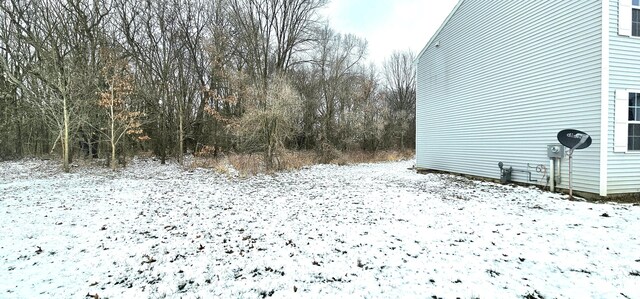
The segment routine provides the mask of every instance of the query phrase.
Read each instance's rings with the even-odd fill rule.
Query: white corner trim
[[[609,98],[610,76],[610,27],[609,0],[603,0],[601,3],[601,17],[602,21],[601,26],[601,51],[602,55],[601,60],[601,98],[600,149],[600,165],[599,192],[601,196],[607,196],[608,190],[608,162],[609,140]]]

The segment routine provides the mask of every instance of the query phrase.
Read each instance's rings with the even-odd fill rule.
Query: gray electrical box
[[[552,144],[547,146],[547,152],[548,158],[562,158],[564,157],[565,149],[563,145],[559,144]]]

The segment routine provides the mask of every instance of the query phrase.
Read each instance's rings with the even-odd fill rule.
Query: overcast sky
[[[324,10],[324,14],[333,29],[341,33],[351,33],[368,41],[368,48],[369,58],[379,65],[396,50],[411,49],[417,54],[436,31],[459,0],[330,0],[328,7]]]

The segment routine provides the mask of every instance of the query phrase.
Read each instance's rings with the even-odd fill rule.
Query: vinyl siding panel
[[[615,125],[615,89],[631,89],[640,90],[640,59],[637,57],[640,52],[640,38],[636,37],[622,36],[618,35],[618,0],[609,0],[609,17],[610,48],[609,52],[610,68],[609,101],[609,123],[608,182],[608,194],[631,193],[635,193],[640,192],[640,152],[635,152],[621,153],[613,151],[613,140]]]
[[[599,193],[599,181],[601,30],[601,6],[599,1],[497,1],[465,0],[461,4],[418,59],[417,76],[417,167],[461,173],[498,179],[500,175],[498,161],[522,171],[540,164],[550,165],[545,151],[547,144],[557,144],[556,134],[562,129],[573,128],[588,132],[593,137],[593,145],[588,149],[577,151],[574,157],[573,183],[576,190]],[[562,188],[568,187],[568,159],[562,161]],[[527,183],[527,174],[514,172],[513,180]],[[534,179],[542,177],[533,168],[528,169],[533,171]]]

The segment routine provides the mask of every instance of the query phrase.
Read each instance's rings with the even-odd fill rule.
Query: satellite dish
[[[561,131],[557,134],[557,138],[560,143],[566,147],[570,148],[568,152],[569,162],[569,198],[572,199],[572,161],[573,151],[576,149],[583,149],[591,146],[592,140],[590,136],[584,132],[578,130],[572,129],[566,129]]]
[[[573,129],[566,129],[561,131],[557,134],[557,138],[560,143],[566,147],[570,149],[584,149],[589,147],[592,142],[592,138],[587,134],[581,131]]]

